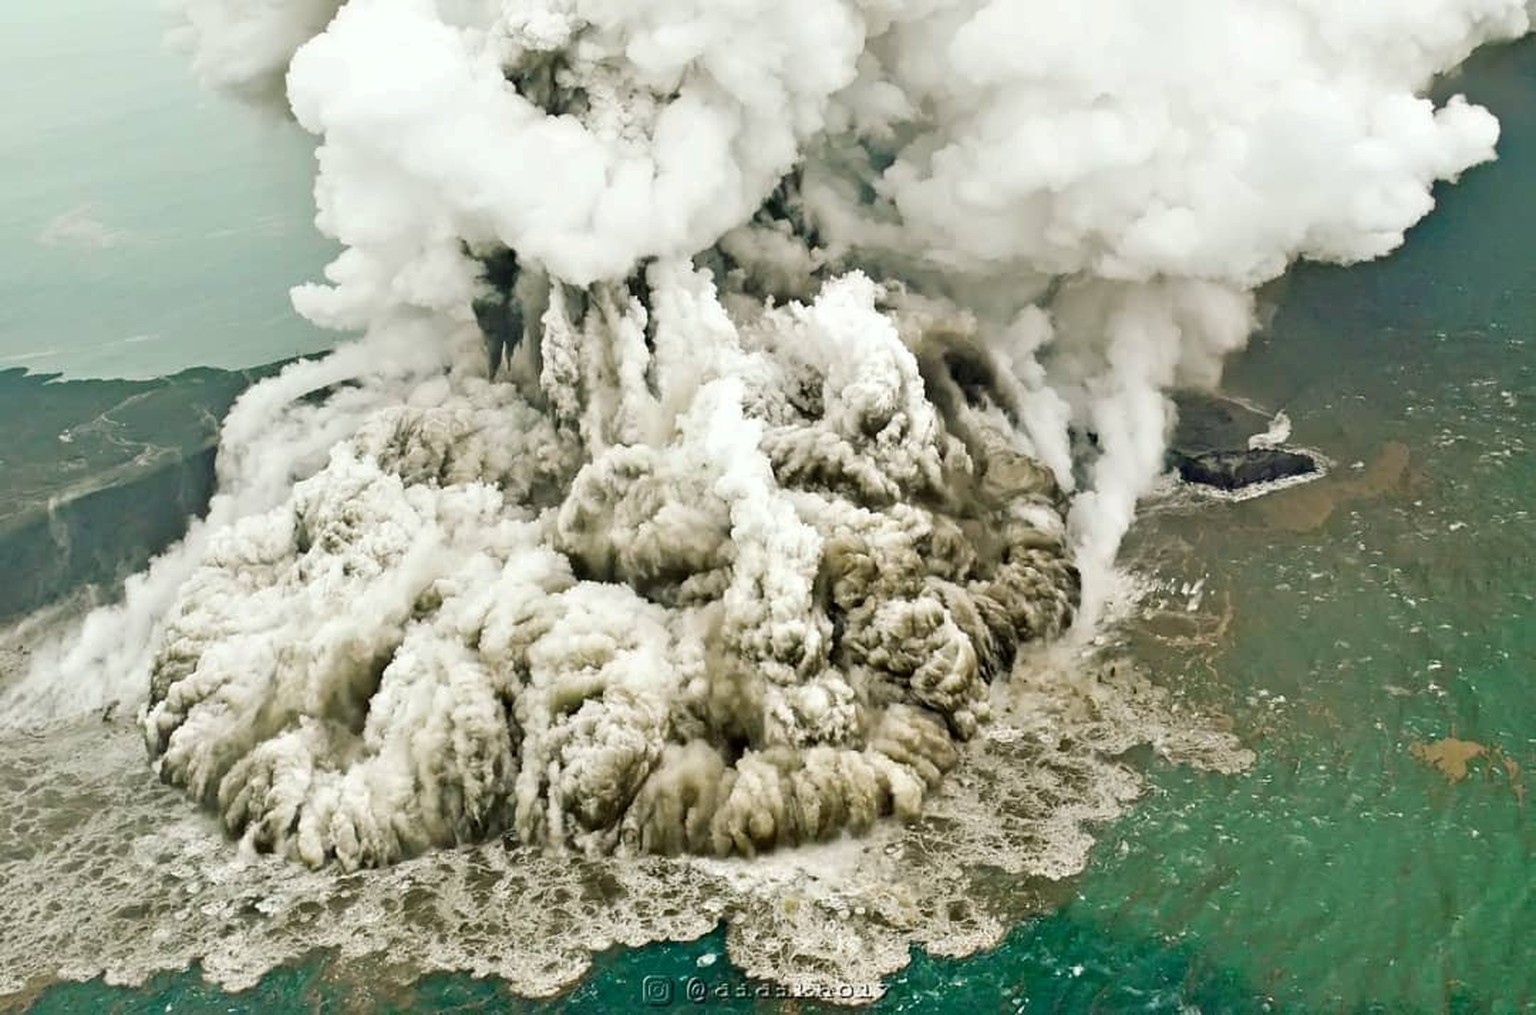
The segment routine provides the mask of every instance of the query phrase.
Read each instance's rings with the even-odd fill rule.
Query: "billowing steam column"
[[[1350,262],[1387,253],[1432,205],[1430,186],[1492,156],[1497,122],[1459,98],[1437,107],[1419,93],[1481,43],[1527,30],[1525,0],[1336,4],[1194,0],[1155,10],[1141,0],[746,0],[727,4],[669,0],[277,0],[187,0],[184,36],[201,75],[250,96],[283,92],[300,124],[320,136],[317,224],[347,249],[294,303],[311,320],[365,335],[314,372],[330,386],[264,429],[251,418],[306,373],[254,390],[224,445],[225,500],[158,576],[186,577],[166,609],[151,591],[131,592],[123,616],[157,615],[144,726],[155,767],[257,847],[352,868],[497,835],[583,850],[745,854],[860,830],[885,815],[914,815],[988,714],[988,684],[1007,674],[1020,647],[1092,614],[1137,501],[1162,468],[1172,386],[1210,384],[1254,323],[1252,290],[1300,257]]]
[[[446,376],[371,419],[282,507],[221,532],[169,619],[156,660],[146,727],[161,775],[219,810],[231,831],[311,863],[378,864],[430,847],[514,832],[521,840],[606,851],[625,843],[648,851],[746,854],[861,829],[886,814],[913,815],[987,712],[987,682],[1006,674],[1019,642],[1053,635],[1072,619],[1078,576],[1066,556],[1063,495],[1009,418],[1010,392],[985,350],[954,334],[903,341],[877,285],[855,273],[828,284],[813,303],[768,310],[740,327],[724,311],[706,274],[676,262],[650,267],[646,303],[619,286],[551,287],[539,324],[514,350],[502,381]]]

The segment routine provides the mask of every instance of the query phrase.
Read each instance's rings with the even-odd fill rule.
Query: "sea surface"
[[[1303,266],[1264,294],[1268,324],[1228,371],[1227,391],[1294,420],[1294,442],[1323,451],[1335,464],[1327,479],[1236,505],[1169,491],[1150,502],[1127,547],[1127,560],[1156,583],[1150,599],[1182,606],[1113,634],[1191,705],[1221,711],[1259,760],[1246,776],[1205,774],[1143,758],[1153,789],[1127,817],[1102,829],[1091,867],[1070,884],[1060,911],[1018,925],[995,951],[955,961],[917,954],[872,1010],[887,1012],[1339,1012],[1536,1012],[1536,832],[1529,793],[1536,778],[1536,192],[1536,41],[1480,54],[1446,90],[1464,90],[1504,122],[1500,161],[1439,192],[1439,208],[1389,260],[1346,268]],[[313,276],[327,251],[308,234],[308,141],[199,94],[153,46],[152,19],[135,5],[70,1],[24,17],[21,62],[0,69],[9,94],[28,88],[29,163],[16,162],[17,132],[5,133],[0,367],[28,362],[77,375],[152,375],[195,364],[252,365],[323,343],[285,310],[286,286]],[[224,994],[191,969],[127,989],[93,981],[50,988],[30,1002],[35,1012],[259,1012],[357,1010],[622,1012],[688,1005],[690,977],[704,985],[711,1011],[794,1009],[731,968],[719,930],[695,941],[601,954],[583,982],[553,1000],[520,1001],[495,981],[438,975],[389,993],[325,956],[272,972],[248,992]],[[58,69],[46,50],[75,45],[101,68],[94,85]],[[75,208],[90,208],[63,232],[95,241],[18,248]]]
[[[154,377],[192,366],[247,367],[325,348],[336,340],[297,316],[287,299],[290,286],[314,278],[338,250],[313,228],[313,139],[290,122],[245,108],[198,88],[181,58],[161,42],[169,22],[154,0],[54,0],[8,3],[3,20],[0,131],[0,366],[91,377]]]

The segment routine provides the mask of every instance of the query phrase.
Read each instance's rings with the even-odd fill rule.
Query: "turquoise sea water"
[[[1536,42],[1482,54],[1455,85],[1493,108],[1505,125],[1500,161],[1441,191],[1441,207],[1391,260],[1347,269],[1304,267],[1269,294],[1275,317],[1228,374],[1231,390],[1290,413],[1298,442],[1323,449],[1338,465],[1329,480],[1244,504],[1151,504],[1127,551],[1165,576],[1206,583],[1201,608],[1180,625],[1132,627],[1126,641],[1188,700],[1221,708],[1259,758],[1252,773],[1235,779],[1147,762],[1154,790],[1128,817],[1103,830],[1094,860],[1059,913],[1019,925],[996,951],[959,961],[916,956],[875,1011],[1128,1011],[1511,1012],[1536,1010],[1536,833],[1526,792],[1536,768],[1536,579],[1536,203],[1527,184],[1536,165]],[[753,985],[731,970],[720,931],[699,941],[604,954],[581,984],[552,1001],[522,1002],[493,982],[432,976],[407,993],[376,993],[365,977],[324,960],[273,972],[250,992],[230,995],[204,984],[194,969],[127,990],[95,982],[50,988],[32,1006],[38,1012],[419,1010],[640,1011],[665,983],[682,1009],[690,976],[705,984],[711,1010],[777,1010],[795,1006],[750,996]],[[299,276],[292,268],[266,264],[277,290]]]

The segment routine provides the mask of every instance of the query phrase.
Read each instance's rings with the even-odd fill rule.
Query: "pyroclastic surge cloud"
[[[1253,327],[1253,290],[1300,258],[1350,263],[1387,254],[1432,206],[1431,187],[1494,155],[1495,118],[1458,97],[1436,106],[1425,89],[1479,45],[1527,31],[1525,0],[1173,0],[264,0],[187,0],[181,36],[200,75],[218,87],[281,101],[318,139],[317,226],[345,246],[321,283],[294,290],[302,314],[362,338],[251,391],[225,426],[220,495],[208,520],[81,636],[72,665],[110,665],[149,685],[141,720],[156,768],[250,842],[315,865],[376,866],[438,846],[501,837],[588,852],[747,854],[861,831],[886,815],[914,816],[989,716],[989,685],[1006,677],[1033,643],[1094,620],[1137,499],[1161,471],[1173,386],[1210,384]]]

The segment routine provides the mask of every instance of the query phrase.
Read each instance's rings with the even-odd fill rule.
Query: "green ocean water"
[[[1525,790],[1536,771],[1536,416],[1536,167],[1536,41],[1481,54],[1451,86],[1492,107],[1504,124],[1500,161],[1439,192],[1440,208],[1390,260],[1347,268],[1303,267],[1266,295],[1274,317],[1227,374],[1229,390],[1291,414],[1297,442],[1322,449],[1337,465],[1320,483],[1244,504],[1150,505],[1126,552],[1167,578],[1205,582],[1201,608],[1182,625],[1129,629],[1126,642],[1188,701],[1222,709],[1259,758],[1251,774],[1233,779],[1145,761],[1154,790],[1129,816],[1102,830],[1094,861],[1061,912],[1019,925],[996,951],[957,961],[916,956],[873,1010],[894,1012],[1109,1011],[1519,1012],[1536,1009],[1536,832]],[[601,955],[585,981],[552,1001],[520,1001],[494,982],[431,976],[407,993],[374,994],[366,980],[319,957],[302,967],[273,971],[253,990],[231,996],[205,984],[194,969],[127,990],[94,982],[53,987],[35,1001],[35,1012],[474,1010],[617,1012],[645,1010],[666,984],[673,1008],[686,1008],[690,976],[705,984],[711,1011],[783,1010],[784,1001],[753,998],[754,985],[729,968],[721,931],[698,941]],[[1467,770],[1458,780],[1454,762],[1459,744]],[[296,272],[268,264],[286,286]]]

